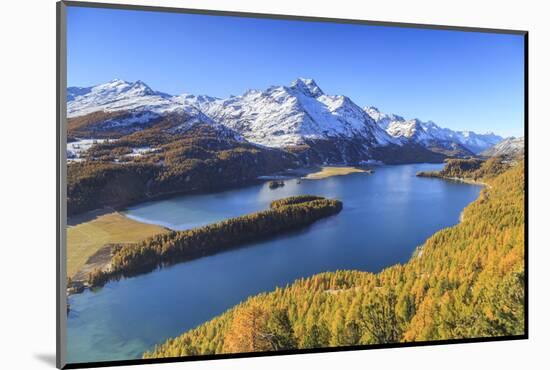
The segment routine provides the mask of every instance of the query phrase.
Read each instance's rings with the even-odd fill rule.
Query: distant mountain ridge
[[[503,137],[492,133],[480,134],[470,131],[455,131],[447,128],[443,128],[431,121],[424,122],[416,118],[407,120],[400,115],[382,113],[375,107],[366,106],[364,109],[376,122],[392,136],[397,138],[402,137],[416,142],[425,146],[439,145],[445,147],[452,147],[465,149],[473,154],[478,154],[503,140]]]
[[[447,156],[467,156],[483,151],[502,140],[500,136],[492,134],[481,135],[471,132],[458,132],[441,128],[431,121],[405,120],[402,116],[385,114],[372,107],[362,109],[348,97],[341,95],[327,95],[312,79],[298,78],[288,86],[273,86],[263,90],[249,90],[242,95],[222,99],[204,95],[183,94],[175,96],[153,90],[142,81],[128,82],[116,79],[104,84],[88,87],[68,87],[67,92],[67,112],[70,119],[99,112],[128,112],[128,118],[121,117],[116,123],[127,130],[137,122],[142,125],[169,114],[180,114],[187,119],[183,126],[196,122],[225,127],[252,143],[291,151],[297,154],[307,163],[358,163],[371,160],[380,160],[388,163],[407,162],[440,162]],[[104,122],[94,122],[95,128],[100,130]]]
[[[514,138],[516,137],[512,137],[504,140],[500,142],[494,146],[482,152],[481,155],[485,157],[501,156],[510,157],[515,157],[523,155],[525,148],[524,137]]]

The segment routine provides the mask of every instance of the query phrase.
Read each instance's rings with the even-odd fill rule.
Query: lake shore
[[[438,173],[428,173],[420,172],[416,174],[417,177],[430,178],[436,178],[451,181],[464,183],[472,185],[477,185],[486,187],[490,187],[490,185],[484,182],[468,178],[457,177],[453,177],[442,175]]]
[[[67,226],[75,226],[92,220],[99,216],[113,212],[118,212],[143,203],[159,201],[179,196],[189,196],[209,194],[213,194],[228,190],[245,188],[273,180],[282,181],[297,179],[305,179],[309,174],[316,177],[306,179],[319,179],[359,172],[373,173],[374,171],[370,168],[358,166],[344,166],[334,165],[332,166],[316,166],[292,168],[263,175],[241,182],[221,187],[216,187],[205,190],[197,188],[182,190],[169,191],[155,194],[147,194],[142,198],[120,204],[115,204],[108,206],[100,207],[92,210],[67,215]],[[321,177],[317,177],[316,173],[322,173]],[[326,171],[324,168],[335,169]]]

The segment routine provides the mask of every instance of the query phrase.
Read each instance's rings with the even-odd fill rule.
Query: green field
[[[89,257],[93,255],[105,245],[111,243],[131,243],[140,241],[148,237],[168,231],[165,228],[155,225],[146,224],[132,220],[117,212],[113,212],[105,215],[101,215],[90,221],[73,226],[68,226],[67,231],[67,276],[71,277],[84,267]]]

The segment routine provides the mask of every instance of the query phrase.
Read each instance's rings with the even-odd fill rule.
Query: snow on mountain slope
[[[250,90],[241,96],[224,99],[187,98],[184,96],[180,97],[187,102],[197,104],[198,108],[215,120],[239,132],[249,141],[272,147],[280,147],[300,145],[310,140],[345,139],[361,139],[366,145],[386,145],[400,142],[386,133],[358,106],[345,96],[326,95],[312,79],[299,78],[289,86],[275,86],[264,90]]]
[[[373,153],[382,153],[374,148],[388,147],[400,147],[405,144],[403,138],[394,138],[381,128],[376,123],[365,111],[345,96],[328,95],[311,79],[299,78],[287,86],[274,86],[264,90],[249,90],[242,95],[221,99],[203,95],[183,94],[179,96],[172,96],[156,92],[140,81],[133,83],[117,80],[87,89],[71,89],[72,99],[67,103],[69,117],[87,116],[93,112],[113,112],[120,111],[129,112],[133,117],[148,114],[159,119],[170,114],[185,113],[186,120],[182,120],[182,127],[170,127],[171,132],[184,132],[193,120],[222,126],[240,135],[249,142],[268,147],[279,148],[286,148],[299,151],[301,158],[308,163],[340,162],[355,163],[365,160],[372,159]],[[103,122],[92,127],[96,132],[101,129]],[[398,157],[399,150],[392,149],[392,153]],[[408,148],[410,154],[419,148]],[[131,132],[131,126],[123,132]],[[125,121],[125,115],[118,121]],[[126,122],[118,122],[122,126]]]
[[[492,147],[488,149],[480,154],[487,157],[496,156],[503,156],[514,157],[524,154],[524,137],[514,138],[516,137],[512,137],[504,140]]]
[[[431,143],[436,139],[440,139],[434,131],[434,126],[438,128],[433,122],[423,122],[418,119],[407,120],[401,116],[393,114],[388,114],[380,112],[376,107],[365,107],[364,109],[375,121],[382,128],[393,137],[398,138],[403,138],[425,146]]]
[[[170,95],[154,91],[140,80],[132,83],[116,79],[107,83],[88,88],[81,88],[69,87],[68,90],[67,114],[69,118],[83,115],[98,111],[142,110],[160,114],[171,112],[181,107]]]
[[[380,112],[376,107],[365,107],[364,109],[369,116],[380,126],[385,130],[387,130],[389,126],[392,122],[397,122],[406,121],[403,117],[393,114],[388,114]]]
[[[215,122],[197,108],[197,102],[184,102],[181,97],[176,97],[160,92],[154,91],[142,81],[130,82],[116,79],[107,83],[85,88],[77,87],[68,87],[67,92],[68,96],[67,109],[69,118],[83,116],[96,112],[128,112],[119,117],[98,122],[92,122],[92,129],[96,131],[119,129],[121,134],[126,134],[145,128],[149,123],[162,117],[170,114],[176,122],[168,131],[184,133],[198,123],[211,124],[213,129],[219,132],[221,137],[230,137],[238,141],[244,140],[239,134],[230,129]],[[206,97],[205,99],[215,99]]]
[[[72,101],[79,96],[81,96],[87,94],[91,91],[92,87],[68,87],[67,90],[67,101]]]
[[[398,137],[404,137],[412,140],[416,142],[421,144],[425,144],[434,138],[427,133],[422,124],[422,122],[416,119],[401,122],[397,121],[392,121],[388,126],[387,131],[391,136]]]
[[[421,147],[437,153],[449,153],[463,155],[471,154],[470,150],[477,153],[497,143],[501,138],[495,135],[479,135],[472,132],[457,132],[440,127],[431,121],[423,122],[417,119],[407,120],[400,116],[382,113],[373,107],[361,108],[344,95],[327,95],[312,79],[298,78],[288,86],[274,86],[264,90],[249,90],[242,95],[221,99],[203,95],[184,94],[175,96],[155,91],[141,81],[129,82],[116,79],[104,84],[91,87],[71,87],[67,89],[67,109],[69,118],[86,117],[95,112],[125,112],[119,118],[104,122],[91,123],[95,133],[108,123],[108,128],[124,127],[124,133],[142,129],[151,122],[168,115],[183,117],[179,125],[171,126],[172,132],[182,132],[199,122],[227,129],[252,143],[277,148],[309,146],[315,153],[316,158],[347,161],[370,159],[373,153],[383,153],[377,149],[385,147],[396,157],[407,150],[407,157],[413,158],[415,153],[428,159],[429,154],[418,152]],[[324,156],[328,151],[332,152],[328,156]]]
[[[501,142],[504,138],[491,132],[483,134],[478,134],[474,132],[470,131],[461,131],[457,133],[457,140],[463,145],[475,153],[478,154],[487,149]]]
[[[431,121],[424,122],[418,119],[407,120],[400,116],[392,114],[387,114],[380,112],[376,107],[365,107],[364,110],[384,129],[393,137],[403,137],[425,146],[438,145],[448,146],[453,144],[462,146],[473,153],[477,154],[503,140],[503,138],[492,133],[482,134],[477,134],[471,131],[454,131],[450,129],[441,127]]]

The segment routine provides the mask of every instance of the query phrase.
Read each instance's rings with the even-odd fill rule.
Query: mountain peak
[[[371,106],[365,106],[363,109],[367,114],[369,117],[373,119],[375,123],[376,123],[380,126],[385,130],[386,130],[388,126],[390,121],[386,115],[380,111],[377,107]]]
[[[291,87],[292,88],[301,92],[306,95],[316,98],[325,94],[316,83],[313,79],[305,78],[300,77],[292,82]]]
[[[134,81],[136,82],[131,82],[116,78],[106,83],[97,85],[92,87],[90,90],[98,94],[126,94],[132,96],[144,96],[156,94],[147,84],[140,80]]]
[[[69,117],[87,114],[96,111],[105,111],[130,110],[134,109],[155,111],[153,112],[158,113],[168,111],[177,108],[177,105],[172,99],[170,95],[152,90],[145,82],[138,80],[131,82],[116,78],[104,83],[85,88],[81,88],[71,87],[67,89],[67,113]]]
[[[405,120],[404,118],[398,115],[392,114],[387,114],[380,111],[377,107],[373,106],[365,106],[363,109],[372,119],[384,129],[386,130],[391,122],[397,121],[404,122]]]
[[[136,81],[131,85],[136,86],[143,86],[148,87],[148,85],[144,82],[142,80],[138,80]]]
[[[133,84],[129,82],[121,79],[116,78],[104,83],[102,83],[91,87],[93,87],[113,88],[118,87],[125,87],[130,86]]]
[[[134,90],[139,90],[148,93],[152,93],[153,91],[146,83],[140,80],[134,81],[136,82],[131,82],[117,78],[115,78],[108,82],[96,85],[91,87],[92,89],[101,90],[117,90],[123,92],[131,89]]]
[[[145,94],[153,94],[154,92],[149,86],[142,81],[140,80],[138,80],[131,84],[131,88],[137,91],[139,91]]]

